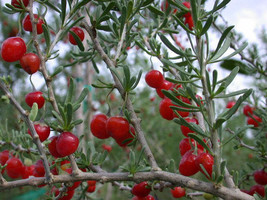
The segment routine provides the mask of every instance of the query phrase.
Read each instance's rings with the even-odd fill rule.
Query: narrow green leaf
[[[76,120],[71,123],[75,126],[80,124],[84,122],[83,121],[82,119],[78,119]]]
[[[214,154],[208,145],[204,142],[202,138],[201,139],[198,135],[191,133],[189,133],[188,136],[193,139],[197,141],[200,145],[204,147],[204,149],[206,149],[213,157],[214,155]]]
[[[204,137],[208,137],[207,136],[205,133],[197,124],[193,123],[188,123],[184,118],[180,117],[181,118],[174,118],[174,120],[173,121],[181,125],[183,125],[187,127],[193,131],[199,134]]]
[[[134,84],[131,88],[131,90],[134,90],[137,86],[141,78],[142,74],[142,70],[140,70],[138,74],[137,78]]]
[[[219,5],[212,10],[213,13],[227,5],[231,0],[223,0]]]
[[[58,66],[50,76],[52,78],[56,76],[58,74],[63,71],[64,67],[63,66],[59,66],[59,68]]]
[[[36,118],[38,113],[38,106],[36,102],[35,102],[32,107],[29,115],[29,119],[32,121],[35,121]]]
[[[168,60],[163,58],[163,59],[160,60],[163,62],[163,63],[176,69],[182,73],[190,76],[192,74],[190,73],[189,73],[183,70],[185,68],[179,67],[174,63],[172,63],[172,62]]]
[[[49,1],[45,0],[41,0],[43,3],[55,11],[59,13],[61,13],[60,9],[55,6],[54,4]]]
[[[147,1],[142,1],[142,3],[141,7],[145,7],[154,2],[154,0],[145,0]]]
[[[71,123],[73,115],[73,108],[71,103],[68,103],[66,107],[67,118],[66,125],[67,126]]]
[[[81,0],[80,2],[79,0],[79,4],[78,2],[74,7],[74,8],[71,12],[71,14],[73,14],[82,7],[84,6],[92,0]]]
[[[220,58],[229,48],[231,43],[231,39],[230,37],[226,37],[226,39],[221,47],[216,53],[217,54],[213,55],[213,57],[209,62],[209,63],[213,63],[218,62],[218,58]]]
[[[235,96],[242,94],[244,94],[247,90],[248,89],[244,89],[237,91],[226,94],[218,95],[213,98],[227,98]]]
[[[80,50],[83,51],[85,50],[84,46],[81,40],[77,34],[71,30],[69,31],[75,40]]]
[[[60,105],[58,105],[59,111],[61,115],[65,125],[66,122],[67,120],[66,114],[63,107]]]
[[[224,175],[225,171],[226,163],[226,161],[222,161],[220,165],[221,174]]]
[[[213,70],[213,76],[212,89],[213,93],[215,89],[217,84],[218,73],[217,70]]]
[[[70,78],[69,87],[67,93],[66,99],[65,100],[65,104],[66,104],[72,101],[72,99],[74,95],[74,93],[75,87],[73,78]]]
[[[180,20],[177,16],[173,15],[173,17],[176,21],[185,31],[194,35],[194,32],[189,29],[184,23],[184,22]]]
[[[50,42],[51,44],[50,34],[48,28],[46,24],[42,24],[43,31],[46,44],[46,46],[47,52],[50,48]]]
[[[209,73],[206,69],[205,73],[206,71],[206,78],[207,88],[210,94],[212,94],[212,91],[210,79]]]
[[[234,59],[227,59],[225,60],[224,58],[223,62],[220,63],[220,66],[225,69],[232,71],[234,67],[238,66],[240,69],[238,73],[242,74],[249,75],[255,72],[255,69],[248,64],[238,60]]]
[[[191,7],[191,12],[194,23],[195,24],[197,24],[198,20],[198,10],[199,4],[198,6],[197,0],[190,0],[191,4],[190,3]]]
[[[127,13],[126,17],[128,20],[131,15],[133,11],[133,1],[129,1],[128,4],[127,9]]]
[[[153,13],[157,15],[164,16],[164,12],[163,12],[155,7],[150,5],[149,7],[148,5],[148,9]]]
[[[118,78],[119,82],[123,85],[123,83],[120,76],[116,70],[117,69],[109,68],[112,73]]]
[[[168,172],[175,173],[177,172],[176,165],[175,166],[175,161],[172,159],[171,158],[168,168]]]
[[[244,50],[248,45],[248,43],[246,42],[244,42],[243,45],[234,52],[227,56],[219,60],[216,61],[219,62],[230,58],[238,54]]]
[[[66,13],[66,0],[61,0],[61,16],[62,26],[64,26],[64,24]]]
[[[181,51],[174,46],[173,45],[162,33],[157,34],[159,35],[162,42],[171,50],[175,53],[179,55],[184,56],[184,52]]]
[[[204,35],[209,29],[213,21],[213,17],[211,14],[210,16],[207,20],[205,24],[200,33],[200,36]]]
[[[126,19],[127,15],[126,17],[127,13],[127,10],[125,6],[123,6],[121,11],[120,24],[121,22],[120,29],[120,38],[123,32],[124,26],[126,26]]]
[[[84,17],[84,16],[78,18],[73,22],[64,30],[60,36],[59,40],[63,39],[67,33],[68,33],[70,29],[80,22]]]
[[[95,59],[90,60],[92,61],[92,64],[97,74],[99,74],[99,70],[97,66],[95,61],[93,60]]]
[[[109,3],[109,4],[105,9],[101,15],[99,19],[103,18],[105,16],[109,14],[107,13],[109,13],[111,9],[113,9],[116,4],[115,2],[113,2]],[[98,20],[98,22],[97,25],[99,22]]]
[[[56,116],[56,118],[61,124],[62,126],[64,123],[62,118],[56,111],[52,110],[52,113],[55,118]]]
[[[173,110],[174,110],[186,112],[198,112],[201,110],[197,109],[190,109],[182,107],[172,106],[169,107]]]
[[[88,88],[84,88],[81,93],[77,100],[76,100],[75,104],[78,104],[82,102],[88,94],[89,93],[89,89]]]

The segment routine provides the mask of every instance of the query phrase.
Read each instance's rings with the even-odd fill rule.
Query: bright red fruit
[[[170,99],[166,98],[162,100],[159,105],[159,110],[160,114],[164,119],[168,120],[172,120],[174,117],[174,113],[172,109],[171,110],[170,106],[174,106],[174,105]]]
[[[2,43],[1,51],[1,55],[4,61],[9,62],[14,62],[19,60],[26,52],[26,45],[23,39],[19,37],[11,37],[7,39]]]
[[[12,5],[17,8],[22,8],[21,3],[20,1],[22,0],[12,0],[11,2],[11,6]],[[22,1],[25,7],[27,7],[29,3],[29,0],[24,0]]]
[[[81,28],[77,27],[72,27],[70,30],[74,32],[80,39],[82,42],[84,39],[84,32]],[[71,33],[68,33],[68,37],[71,44],[76,45],[77,45],[77,43],[73,36],[72,37]]]
[[[180,126],[182,134],[186,137],[188,137],[189,132],[190,133],[194,133],[194,131],[193,131],[189,128],[183,125]],[[198,124],[198,120],[194,118],[188,118],[190,117],[184,119],[189,123],[193,123]]]
[[[256,193],[263,197],[265,196],[265,190],[264,186],[260,185],[255,185],[251,187],[250,192],[252,195]]]
[[[155,200],[155,198],[151,195],[149,195],[145,197],[145,200]]]
[[[125,136],[124,134],[124,137],[116,139],[114,140],[120,145],[118,146],[125,147],[130,143],[131,143],[134,137],[135,133],[135,131],[133,127],[131,125],[130,127],[130,132],[129,130]]]
[[[163,82],[160,87],[157,88],[156,91],[158,95],[160,98],[164,98],[165,96],[162,92],[161,90],[165,89],[163,90],[169,90],[173,85],[174,84],[166,80],[163,80]]]
[[[201,150],[204,150],[203,146],[202,146],[195,141],[194,139],[190,139],[190,143],[189,140],[189,138],[185,138],[182,140],[181,141],[179,145],[179,148],[181,156],[183,156],[186,152],[191,150],[193,146],[193,149],[196,144],[197,144],[197,148]]]
[[[24,30],[27,31],[32,32],[32,24],[30,19],[30,15],[28,14],[23,20],[23,22],[22,22]],[[36,14],[34,14],[34,18],[38,20],[36,25],[37,33],[38,34],[44,33],[43,32],[42,24],[44,24],[44,20],[41,18]]]
[[[89,193],[93,193],[95,191],[96,187],[96,185],[92,185],[94,186],[88,186],[87,191]]]
[[[267,185],[267,172],[266,172],[263,170],[259,170],[255,171],[253,175],[254,175],[254,178],[255,182],[256,182],[261,185]]]
[[[38,109],[40,109],[44,106],[45,100],[43,96],[43,93],[40,91],[33,91],[35,92],[28,93],[25,98],[25,102],[26,102],[28,106],[32,107],[34,103],[37,103],[38,105]]]
[[[7,175],[11,178],[18,178],[23,175],[24,170],[24,166],[20,159],[13,157],[14,158],[10,158],[6,163],[7,165],[5,169],[6,169]]]
[[[197,156],[196,161],[195,161],[197,166],[198,166],[199,171],[201,171],[206,177],[210,179],[212,175],[212,170],[214,162],[214,159],[209,153],[203,152],[201,153]],[[208,173],[209,175],[209,177],[205,174],[200,165],[202,165]]]
[[[39,136],[40,141],[42,142],[44,141],[49,137],[50,133],[50,127],[44,124],[34,124],[34,129],[35,127],[36,132]],[[32,137],[32,135],[29,129],[28,130],[28,135],[29,133]]]
[[[197,155],[195,155],[193,150],[191,150],[185,153],[180,161],[179,168],[180,173],[185,176],[191,176],[197,173],[199,170],[198,166],[196,165],[196,161]],[[198,150],[198,154],[202,152],[201,150]]]
[[[233,107],[234,106],[236,102],[234,101],[229,101],[226,106],[226,108],[230,108],[229,109]]]
[[[189,2],[183,2],[183,5],[189,9],[191,8],[191,6]],[[186,13],[182,16],[186,18],[191,17],[191,13],[189,12]]]
[[[102,144],[102,149],[107,150],[105,151],[111,152],[112,150],[112,146],[104,144]]]
[[[243,108],[243,114],[247,116],[249,116],[250,113],[252,116],[254,108],[250,107],[249,105],[245,105]]]
[[[110,137],[110,135],[107,130],[106,127],[106,125],[108,118],[105,114],[96,114],[98,115],[94,115],[92,120],[90,124],[90,128],[93,135],[98,138],[101,139],[105,139]]]
[[[184,188],[180,187],[176,187],[173,189],[171,189],[172,196],[175,198],[180,198],[184,196],[185,196],[186,192]]]
[[[79,141],[78,137],[73,134],[70,132],[62,132],[58,138],[56,142],[56,147],[57,151],[61,156],[65,157],[70,155],[76,151],[79,145]]]
[[[75,192],[74,190],[70,190],[70,191],[65,192],[63,196],[58,199],[59,200],[71,200]],[[55,196],[59,195],[60,191],[59,193],[59,189],[56,189],[55,194]]]
[[[0,152],[0,163],[2,166],[6,164],[6,163],[9,158],[9,151],[7,150],[3,150],[5,151]]]
[[[25,71],[29,74],[32,74],[38,71],[40,67],[40,59],[36,54],[32,53],[26,53],[28,54],[24,54],[20,59],[20,64]]]
[[[155,200],[155,198],[151,195],[149,195],[145,197],[141,197],[135,196],[131,199],[133,200]]]
[[[53,136],[50,138],[48,139],[52,141],[48,144],[48,149],[51,155],[57,158],[63,157],[57,152],[56,145],[56,144],[58,137],[59,136]]]
[[[140,197],[145,197],[151,192],[151,188],[149,186],[147,182],[140,182],[142,183],[136,184],[134,185],[131,192],[132,192],[133,195]]]
[[[96,185],[97,181],[93,180],[89,180],[88,182],[87,180],[87,184],[88,186],[92,186]]]
[[[69,189],[66,190],[70,191],[74,190],[78,187],[79,187],[82,182],[83,181],[77,181],[71,184],[73,185],[67,188]]]
[[[189,17],[185,18],[185,23],[184,21],[185,25],[188,25],[188,28],[191,30],[193,30],[194,24],[192,16],[190,15]]]
[[[148,85],[153,88],[159,88],[163,82],[164,78],[161,72],[157,70],[152,70],[148,72],[145,77],[145,80]]]
[[[28,176],[33,176],[35,165],[31,165],[29,166],[25,166],[24,169],[22,176],[23,179],[26,179],[30,177]]]
[[[258,124],[262,122],[262,119],[259,117],[255,115],[251,115],[254,117],[252,118],[253,117],[248,117],[247,120],[247,124],[252,125],[254,125],[254,127],[258,127],[260,125]]]

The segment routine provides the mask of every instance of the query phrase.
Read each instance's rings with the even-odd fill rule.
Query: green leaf
[[[160,60],[163,62],[163,63],[176,69],[182,73],[190,76],[191,74],[183,70],[185,68],[179,67],[174,63],[173,63],[170,61],[164,58]]]
[[[234,27],[235,26],[231,26],[229,27],[223,32],[221,37],[215,50],[211,57],[208,59],[209,61],[213,59],[213,58],[217,53],[220,49],[223,43],[230,32]]]
[[[164,12],[163,12],[155,7],[150,5],[149,7],[148,5],[148,9],[153,13],[157,15],[164,16]]]
[[[71,35],[72,35],[76,42],[80,50],[83,51],[85,50],[84,46],[80,38],[76,33],[71,30],[69,31]]]
[[[238,128],[238,130],[232,135],[228,138],[222,141],[221,147],[222,146],[223,146],[227,144],[231,141],[237,136],[244,131],[248,129],[253,127],[253,125],[248,125],[250,126],[241,127],[243,128]]]
[[[43,31],[46,44],[47,53],[49,51],[50,47],[51,40],[50,39],[50,34],[48,28],[46,24],[42,24]]]
[[[194,23],[195,24],[197,24],[198,20],[198,10],[199,4],[198,6],[197,0],[190,0],[191,4],[190,3],[191,7],[191,12]]]
[[[52,110],[52,113],[55,118],[56,116],[56,118],[61,124],[62,126],[64,123],[62,118],[56,111]]]
[[[88,88],[84,88],[81,93],[77,100],[76,100],[75,104],[80,104],[85,98],[88,94],[89,93],[89,89]]]
[[[230,58],[238,54],[244,50],[248,45],[248,43],[246,42],[244,42],[241,47],[239,47],[236,51],[225,57],[219,60],[216,61],[219,62]]]
[[[204,149],[206,149],[213,157],[214,155],[214,154],[208,145],[204,142],[202,138],[201,139],[198,135],[191,133],[189,133],[188,136],[193,139],[197,141],[200,145],[204,147]]]
[[[74,121],[70,124],[73,124],[75,126],[80,124],[84,122],[83,121],[82,119],[78,119]]]
[[[55,11],[59,13],[61,13],[61,11],[52,3],[50,2],[52,1],[45,0],[41,0],[42,2]]]
[[[163,34],[159,33],[158,35],[159,35],[162,42],[171,50],[175,53],[179,55],[184,56],[184,53],[178,49],[174,46],[172,44]]]
[[[205,133],[197,124],[193,123],[188,123],[184,118],[180,117],[181,118],[175,118],[173,121],[181,125],[183,125],[187,127],[193,131],[203,136],[203,137],[207,137],[207,135]]]
[[[134,84],[131,88],[131,90],[134,90],[137,86],[141,78],[142,74],[142,70],[140,70],[138,74],[137,78]]]
[[[145,0],[147,1],[142,1],[142,7],[145,7],[154,2],[154,0]]]
[[[126,20],[127,10],[125,6],[123,6],[121,11],[120,24],[121,22],[120,29],[120,36],[121,38],[123,31],[125,25],[126,27]]]
[[[194,35],[194,32],[189,29],[184,23],[184,22],[180,20],[177,16],[173,15],[173,16],[176,21],[185,31]]]
[[[213,57],[209,62],[210,63],[214,63],[220,61],[216,59],[220,58],[227,50],[228,50],[231,44],[231,38],[228,36],[224,42],[222,46]]]
[[[63,71],[64,67],[62,66],[58,66],[60,67],[55,68],[54,72],[49,76],[52,78],[56,76],[56,75]]]
[[[235,96],[242,94],[244,94],[247,90],[248,89],[244,89],[237,91],[226,94],[218,95],[213,98],[227,98]]]
[[[218,73],[217,70],[213,70],[213,75],[212,88],[213,93],[215,89],[217,84]]]
[[[168,172],[175,173],[177,172],[176,165],[175,166],[175,161],[172,159],[171,158],[168,168]]]
[[[60,105],[58,105],[59,111],[61,115],[65,125],[66,122],[67,120],[66,114],[63,107]]]
[[[106,15],[107,16],[111,9],[113,9],[116,4],[115,2],[113,2],[109,3],[109,4],[105,9],[97,21],[96,25],[97,23],[97,25],[102,21],[102,17],[103,19]]]
[[[61,16],[62,26],[64,26],[64,24],[66,13],[66,0],[61,0]]]
[[[231,0],[225,0],[221,2],[217,7],[212,10],[213,13],[227,5]]]
[[[74,93],[75,87],[73,78],[70,78],[69,87],[67,93],[66,99],[65,100],[65,104],[66,104],[72,101],[72,99],[74,95]]]
[[[35,121],[36,118],[38,113],[38,104],[35,102],[32,107],[29,115],[29,119],[32,121]]]
[[[66,126],[67,126],[71,123],[73,115],[73,108],[71,103],[68,103],[66,107],[67,117]]]
[[[200,36],[204,35],[209,29],[213,21],[213,17],[214,16],[210,15],[205,24],[200,33]]]
[[[68,33],[70,29],[80,22],[84,17],[84,16],[78,18],[73,22],[64,30],[60,36],[59,40],[63,39],[67,33]]]
[[[186,112],[198,112],[201,110],[197,109],[190,109],[182,107],[172,106],[168,106],[173,110],[174,110]]]
[[[127,11],[127,15],[126,17],[128,20],[131,15],[133,11],[133,2],[131,1],[128,2]]]
[[[79,3],[75,4],[75,6],[73,10],[71,12],[71,16],[73,14],[82,7],[84,6],[92,0],[80,0]]]

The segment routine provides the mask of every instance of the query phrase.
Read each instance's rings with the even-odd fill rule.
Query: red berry
[[[24,166],[20,159],[19,159],[15,157],[11,158],[6,162],[7,165],[5,169],[6,169],[7,175],[11,178],[18,178],[23,175],[24,170]]]
[[[142,182],[138,184],[136,184],[134,185],[131,192],[132,192],[133,195],[140,197],[145,197],[151,192],[151,188],[149,187],[147,182]]]
[[[70,132],[62,132],[58,138],[56,142],[56,147],[57,151],[61,156],[65,157],[70,155],[76,151],[79,145],[79,141],[78,137],[73,134]]]
[[[72,27],[70,30],[74,32],[80,39],[82,42],[84,39],[84,32],[81,28],[77,27]],[[68,36],[70,43],[74,45],[77,45],[77,43],[73,36],[72,37],[71,33],[69,33]]]
[[[44,141],[49,137],[50,133],[50,127],[44,124],[34,124],[34,129],[35,127],[36,132],[39,136],[40,141],[42,142]],[[32,135],[29,129],[28,130],[28,135],[29,133],[32,137]]]
[[[199,170],[198,165],[197,167],[195,160],[196,162],[197,155],[195,155],[193,150],[191,150],[185,153],[180,161],[179,168],[180,173],[185,176],[191,176],[197,173]],[[200,151],[202,150],[198,150],[198,153],[202,152]]]
[[[243,108],[243,114],[247,116],[249,116],[250,113],[252,116],[254,108],[250,107],[249,105],[245,105]]]
[[[6,163],[9,158],[9,151],[7,150],[3,150],[5,151],[0,152],[0,163],[2,166],[6,164]]]
[[[43,166],[43,161],[42,160],[38,160],[35,164],[34,172],[34,176],[37,177],[44,177],[45,173],[44,164]]]
[[[75,192],[75,190],[68,190],[68,191],[64,193],[65,194],[58,199],[59,200],[71,200]],[[55,196],[59,195],[60,191],[59,193],[59,189],[56,189],[55,194]]]
[[[11,2],[11,6],[12,5],[16,8],[22,8],[21,4],[21,0],[12,0]],[[22,1],[25,7],[27,7],[29,3],[29,0],[24,0]]]
[[[102,149],[107,150],[105,151],[111,152],[112,150],[112,146],[104,144],[102,144]]]
[[[87,184],[88,186],[92,186],[96,185],[97,181],[93,180],[89,180],[88,182],[87,180]]]
[[[256,193],[263,197],[265,196],[265,190],[264,186],[260,185],[255,185],[251,187],[250,192],[252,195]]]
[[[263,120],[259,117],[255,115],[251,115],[254,117],[252,118],[253,117],[248,117],[247,120],[247,124],[250,125],[254,125],[255,128],[259,126],[259,123],[263,122],[261,121]]]
[[[32,107],[34,103],[37,103],[38,105],[38,109],[40,109],[44,106],[45,100],[43,96],[43,93],[40,91],[36,91],[34,92],[28,93],[25,98],[25,102],[26,102],[28,106]]]
[[[254,178],[255,182],[256,182],[261,185],[267,185],[267,172],[266,172],[263,170],[259,170],[255,171],[253,175],[254,175]]]
[[[229,109],[233,107],[234,106],[236,102],[234,101],[229,101],[226,106],[226,108],[230,108]]]
[[[27,31],[32,32],[32,25],[29,13],[23,20],[23,22],[22,22],[24,30]],[[37,33],[38,34],[44,33],[43,32],[42,24],[44,24],[44,20],[41,18],[36,14],[34,14],[34,18],[38,20],[36,25]]]
[[[133,128],[130,129],[129,123],[125,118],[121,117],[110,117],[107,122],[106,127],[108,132],[111,136],[111,137],[115,139],[117,143],[121,146],[125,146],[131,142],[131,141],[124,143],[124,141],[128,139],[133,138],[132,134],[130,132],[131,129],[131,131],[134,135],[135,133],[135,132]]]
[[[145,197],[145,200],[155,200],[155,198],[151,195],[149,195]]]
[[[28,177],[33,176],[35,165],[29,165],[31,166],[26,166],[24,167],[24,171],[22,175],[22,178],[25,179],[30,178]]]
[[[182,134],[186,137],[188,137],[189,132],[190,133],[194,133],[194,131],[193,131],[189,128],[183,125],[181,125],[181,128],[180,126]],[[190,117],[184,119],[189,123],[193,123],[198,124],[198,120],[194,118],[188,118]]]
[[[51,155],[57,158],[63,157],[57,152],[56,145],[56,144],[58,137],[59,136],[53,136],[48,139],[52,141],[48,144],[48,149]]]
[[[182,140],[181,141],[179,145],[179,148],[181,156],[183,156],[186,152],[191,150],[193,146],[193,149],[196,144],[197,144],[197,148],[201,150],[204,150],[203,146],[202,146],[195,141],[194,139],[190,139],[190,140],[189,142],[189,138],[185,138]]]
[[[95,191],[96,187],[96,185],[92,185],[94,186],[88,186],[87,191],[89,193],[93,193]]]
[[[124,137],[116,139],[115,140],[118,145],[119,143],[119,146],[124,147],[125,147],[130,143],[131,143],[134,137],[135,133],[135,131],[133,127],[131,125],[130,127],[130,132],[129,130],[125,136],[124,134]]]
[[[11,37],[7,39],[2,43],[1,51],[1,55],[4,61],[9,62],[14,62],[19,60],[26,52],[26,45],[23,39],[19,37]]]
[[[145,77],[145,80],[148,85],[153,88],[159,88],[163,82],[164,78],[161,72],[157,70],[152,70],[148,72]]]
[[[187,24],[189,29],[192,30],[193,30],[194,24],[193,19],[190,13],[190,16],[185,18],[185,26]]]
[[[164,99],[160,102],[159,109],[160,114],[164,119],[168,120],[172,120],[174,117],[174,113],[172,109],[171,110],[170,106],[174,106],[174,105],[170,99],[166,98]]]
[[[36,54],[32,53],[26,53],[28,54],[24,54],[20,59],[20,64],[25,71],[29,74],[32,74],[38,71],[40,67],[40,61],[41,63],[40,59]]]
[[[72,182],[72,186],[68,187],[68,191],[75,190],[78,186],[79,188],[79,185],[83,182],[81,181],[77,181],[73,183]]]
[[[92,120],[90,124],[90,128],[93,135],[98,138],[101,139],[105,139],[110,137],[110,134],[107,132],[106,125],[108,118],[105,114],[96,114],[98,115],[94,115]]]
[[[189,9],[191,8],[191,6],[189,2],[183,2],[183,5]],[[188,12],[184,14],[183,17],[187,18],[191,16],[191,14],[192,13]]]
[[[171,189],[172,196],[175,198],[180,198],[184,196],[185,196],[186,192],[184,188],[180,187],[176,187],[173,189]]]
[[[157,88],[156,91],[159,97],[164,98],[165,96],[162,92],[161,90],[165,89],[163,90],[169,90],[173,85],[174,84],[166,80],[163,80],[163,82],[160,87]]]
[[[209,153],[203,152],[199,154],[196,159],[196,165],[198,166],[199,170],[200,171],[208,178],[210,179],[212,175],[212,170],[214,162],[214,159]],[[200,165],[202,165],[205,169],[209,175],[209,177],[205,174]]]

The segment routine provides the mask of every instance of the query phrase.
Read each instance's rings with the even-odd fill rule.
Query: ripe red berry
[[[229,109],[233,107],[234,106],[236,102],[234,101],[229,101],[226,106],[226,108],[230,108]]]
[[[202,146],[195,141],[194,139],[185,138],[182,140],[181,141],[179,145],[179,148],[181,156],[183,156],[186,152],[191,150],[193,146],[194,149],[194,147],[197,143],[197,148],[201,150],[204,150],[203,146]]]
[[[92,185],[94,186],[88,186],[87,191],[89,193],[93,193],[95,191],[96,187],[96,185]]]
[[[32,32],[32,25],[29,13],[23,20],[23,22],[22,22],[24,30],[27,31]],[[42,24],[44,24],[44,20],[41,18],[36,14],[34,14],[34,18],[38,20],[36,25],[37,33],[38,34],[44,33],[43,32]]]
[[[193,30],[194,24],[192,16],[190,14],[190,16],[185,18],[185,23],[184,21],[185,25],[188,25],[188,28],[191,30]]]
[[[21,0],[12,0],[11,2],[11,6],[12,5],[16,8],[22,8],[21,4]],[[25,7],[27,7],[29,3],[29,0],[24,0],[22,1]]]
[[[108,118],[105,114],[96,114],[98,115],[94,115],[92,120],[90,124],[90,128],[93,135],[98,138],[101,139],[105,139],[110,137],[110,134],[107,132],[106,125]]]
[[[105,151],[111,152],[112,150],[112,146],[104,144],[102,144],[102,149],[107,150]]]
[[[184,188],[180,187],[176,187],[173,189],[171,189],[172,196],[175,198],[180,198],[184,196],[185,196],[186,192]]]
[[[183,5],[189,9],[191,8],[191,6],[189,2],[183,2]],[[191,17],[191,13],[189,12],[186,13],[182,16],[186,18]]]
[[[180,126],[182,134],[186,137],[188,137],[189,132],[190,133],[194,133],[194,131],[193,131],[189,128],[183,125]],[[188,118],[190,117],[184,119],[189,123],[193,123],[198,124],[198,120],[194,118]]]
[[[179,168],[180,173],[185,176],[191,176],[197,173],[199,170],[198,166],[196,165],[196,161],[197,155],[195,155],[193,150],[191,150],[185,153],[180,161]],[[198,150],[198,154],[202,152],[201,150]]]
[[[45,173],[45,171],[44,167],[43,162],[42,160],[38,160],[35,164],[34,171],[33,173],[35,177],[44,177]]]
[[[48,149],[51,155],[57,158],[63,157],[57,152],[56,145],[56,144],[58,137],[59,136],[53,136],[48,139],[51,141],[48,145]]]
[[[65,192],[63,196],[62,196],[57,200],[71,200],[74,195],[75,191],[76,190],[70,190],[66,192]],[[59,189],[56,189],[55,192],[55,196],[59,195],[60,191],[59,193]]]
[[[9,62],[14,62],[19,60],[26,52],[26,45],[23,39],[19,37],[11,37],[7,39],[2,43],[1,51],[1,55],[4,61]]]
[[[40,67],[40,61],[41,63],[40,59],[36,54],[32,53],[26,53],[28,54],[24,54],[20,59],[20,64],[25,71],[29,74],[32,74],[38,71]]]
[[[26,179],[30,177],[31,176],[33,176],[35,165],[32,165],[28,166],[24,166],[24,170],[22,175],[22,179]]]
[[[153,88],[159,88],[163,82],[164,78],[161,72],[157,70],[152,70],[148,72],[145,77],[145,80],[148,85]]]
[[[168,120],[172,120],[174,117],[174,113],[172,109],[171,110],[170,106],[174,106],[174,105],[170,99],[169,98],[165,98],[160,102],[159,106],[159,110],[160,114],[164,119]]]
[[[23,175],[24,170],[24,166],[21,160],[15,157],[11,158],[6,162],[7,165],[5,169],[6,169],[7,175],[11,178],[18,178]]]
[[[247,116],[249,116],[250,113],[252,116],[254,108],[250,107],[249,105],[245,105],[243,108],[243,114]]]
[[[247,124],[249,125],[253,125],[255,128],[259,126],[259,123],[263,122],[261,121],[263,120],[259,117],[255,115],[251,115],[254,117],[252,118],[253,117],[248,117],[247,120]]]
[[[140,182],[142,183],[136,184],[134,185],[131,192],[132,192],[133,195],[140,197],[145,197],[151,192],[151,188],[149,186],[147,182]]]
[[[263,197],[265,196],[265,190],[264,186],[260,185],[255,185],[251,187],[250,192],[252,195],[256,193]]]
[[[49,137],[50,133],[50,127],[44,124],[34,124],[34,129],[35,127],[36,132],[39,136],[40,141],[42,142],[44,141]],[[28,130],[28,135],[29,133],[32,137],[32,135],[29,129]]]
[[[70,30],[74,32],[80,39],[82,42],[84,39],[84,32],[81,28],[77,27],[72,27]],[[68,33],[68,37],[71,44],[76,45],[77,45],[77,43],[75,39],[74,38],[71,33]]]
[[[151,195],[149,195],[145,197],[141,197],[135,196],[131,199],[133,200],[155,200],[155,198]]]
[[[115,140],[118,145],[119,143],[119,146],[124,147],[125,147],[130,143],[131,143],[135,135],[135,131],[133,127],[131,126],[130,125],[130,129],[126,134],[125,136],[124,134],[124,137],[116,139]]]
[[[61,156],[65,157],[70,155],[76,151],[79,145],[79,141],[78,137],[73,134],[70,132],[62,132],[58,138],[56,142],[56,147],[57,151]]]
[[[6,163],[9,158],[9,151],[7,150],[3,150],[5,151],[0,152],[0,163],[2,166],[6,164]]]
[[[254,177],[255,182],[256,182],[261,185],[267,185],[267,172],[266,172],[263,170],[258,170],[256,171],[255,171],[253,175]]]
[[[164,98],[165,96],[162,92],[163,88],[165,90],[169,90],[173,85],[174,84],[166,80],[163,80],[163,82],[160,87],[157,88],[156,91],[158,95],[160,98]]]
[[[210,179],[212,175],[212,171],[214,162],[214,159],[209,153],[203,152],[199,154],[196,159],[196,165],[198,166],[199,170],[200,171],[209,179]],[[205,169],[209,175],[209,178],[202,169],[200,165],[202,165]]]
[[[133,137],[130,132],[130,127],[129,123],[125,118],[121,117],[110,117],[107,122],[106,127],[108,132],[111,136],[111,137],[115,139],[117,143],[121,146],[125,146],[131,141],[129,141],[126,143],[124,143],[124,141]],[[131,128],[131,130],[135,135],[134,131],[135,130]]]
[[[40,91],[33,91],[35,92],[28,93],[25,98],[25,102],[26,102],[28,106],[32,107],[34,103],[37,103],[38,105],[38,109],[41,109],[43,106],[45,102],[45,100],[43,96],[43,93]]]

